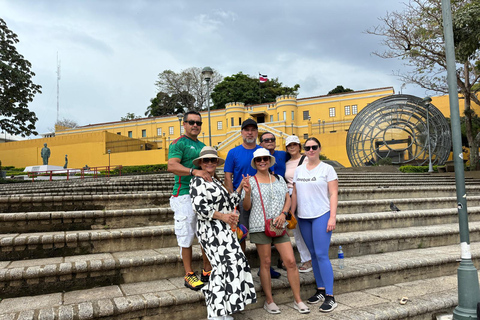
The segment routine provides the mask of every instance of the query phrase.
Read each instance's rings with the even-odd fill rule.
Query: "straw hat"
[[[255,161],[254,159],[258,157],[269,156],[270,158],[270,163],[269,167],[273,166],[275,163],[275,157],[271,155],[269,151],[267,149],[263,148],[258,148],[260,149],[255,150],[253,154],[253,157],[251,161],[251,165],[255,170],[256,168],[257,170]]]
[[[200,153],[199,157],[193,160],[193,165],[197,167],[199,166],[199,163],[200,159],[207,158],[217,158],[218,160],[218,164],[219,166],[224,164],[225,160],[219,157],[218,157],[216,149],[210,146],[204,146],[200,152]]]

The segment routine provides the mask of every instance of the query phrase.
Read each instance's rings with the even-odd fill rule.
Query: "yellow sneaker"
[[[193,289],[191,290],[197,291],[201,289],[205,284],[201,281],[198,278],[195,272],[191,272],[187,274],[184,276],[185,281],[184,285],[188,288]]]

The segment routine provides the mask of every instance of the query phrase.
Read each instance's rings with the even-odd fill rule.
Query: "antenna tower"
[[[58,55],[58,51],[57,54],[57,117],[56,121],[58,124],[59,118],[59,82],[61,78],[60,71],[60,61]]]

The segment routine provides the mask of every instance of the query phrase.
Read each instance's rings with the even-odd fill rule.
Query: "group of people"
[[[338,179],[334,169],[319,159],[321,144],[316,138],[308,138],[303,147],[306,155],[301,154],[302,146],[298,137],[290,135],[286,140],[287,152],[275,150],[276,144],[275,135],[269,132],[263,133],[257,146],[258,126],[254,119],[246,119],[241,126],[242,144],[230,150],[225,160],[219,157],[215,148],[207,146],[198,139],[202,124],[201,115],[195,111],[188,111],[183,118],[184,134],[170,144],[167,169],[175,174],[175,183],[170,203],[174,213],[175,231],[185,271],[185,286],[193,290],[203,290],[207,307],[208,319],[233,319],[232,314],[244,309],[246,305],[255,303],[257,299],[250,267],[245,254],[245,241],[239,241],[236,230],[242,226],[248,229],[251,243],[255,244],[260,260],[259,277],[265,297],[264,309],[271,314],[282,313],[272,297],[271,278],[277,278],[281,275],[271,267],[271,247],[276,247],[281,259],[277,265],[286,270],[288,279],[294,298],[293,306],[299,313],[309,313],[311,309],[301,300],[299,272],[313,271],[318,289],[306,302],[310,304],[322,303],[319,310],[323,312],[330,312],[337,307],[333,294],[333,271],[328,255],[332,232],[335,228],[338,197]],[[294,235],[301,260],[301,267],[297,266],[289,235],[282,231],[276,237],[268,233],[269,229],[281,230],[285,228],[289,212],[297,217],[298,223]],[[196,235],[201,246],[203,258],[203,268],[199,277],[194,271],[192,265],[192,243]],[[219,180],[215,174],[217,167],[224,164],[225,182]]]

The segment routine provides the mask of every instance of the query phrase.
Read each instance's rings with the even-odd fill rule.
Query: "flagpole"
[[[260,78],[261,74],[259,71],[259,80],[258,78],[259,84],[259,102],[261,105],[261,83]]]

